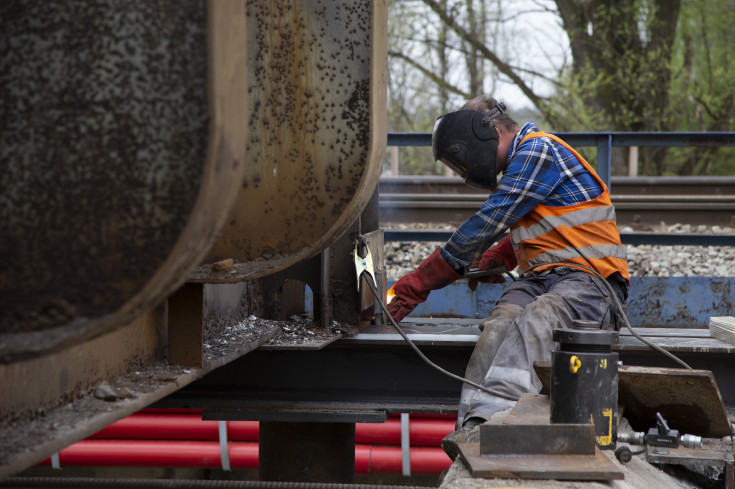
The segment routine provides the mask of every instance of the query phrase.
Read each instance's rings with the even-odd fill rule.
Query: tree
[[[556,131],[663,131],[690,130],[696,121],[700,130],[727,130],[731,128],[735,109],[729,48],[732,44],[733,0],[617,0],[530,0],[512,3],[506,13],[502,0],[395,0],[390,8],[410,9],[421,22],[412,24],[392,45],[391,59],[406,63],[420,73],[421,101],[436,101],[439,114],[449,100],[454,106],[482,92],[489,93],[492,81],[500,80],[514,84],[543,119],[547,128]],[[542,69],[526,60],[528,51],[518,52],[513,48],[528,37],[528,32],[519,33],[513,30],[527,22],[531,16],[544,18],[542,26],[560,25],[566,35],[566,56],[559,57],[554,65]],[[681,154],[669,155],[666,148],[648,148],[642,154],[641,173],[652,175],[721,172],[724,165],[714,156],[723,150],[699,152],[697,158]],[[491,68],[491,76],[482,81],[482,59]],[[622,172],[622,158],[618,157],[614,172]],[[549,39],[545,46],[559,44],[559,40]],[[415,56],[419,46],[424,46],[420,56]],[[466,67],[458,75],[460,63]],[[405,100],[415,103],[414,97]]]
[[[735,0],[706,1],[684,0],[675,45],[675,59],[679,69],[675,85],[675,100],[676,128],[688,131],[732,131],[735,126],[735,86],[731,83],[735,76],[735,60],[732,51],[735,38],[732,27],[734,20]],[[735,148],[692,148],[683,152],[683,156],[676,159],[673,173],[681,175],[735,175]]]
[[[466,43],[455,43],[455,37],[431,16],[427,16],[426,5],[420,0],[404,0],[392,2],[389,20],[389,56],[392,61],[389,76],[389,130],[399,132],[420,132],[431,131],[437,115],[453,109],[458,100],[469,98],[471,93],[483,93],[485,57]],[[435,162],[426,148],[402,148],[401,153],[402,172],[441,174],[445,172],[445,166]],[[464,4],[478,14],[468,22],[470,32],[476,37],[485,38],[488,24],[485,12],[485,1],[464,0]],[[443,9],[455,9],[450,0],[438,0],[437,5]],[[452,80],[447,73],[461,73],[461,79]],[[462,80],[468,81],[467,88],[457,88]],[[454,52],[462,52],[464,56],[456,57]]]

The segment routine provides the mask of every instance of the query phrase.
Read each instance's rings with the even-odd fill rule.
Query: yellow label
[[[600,362],[600,366],[602,369],[606,369],[607,367],[607,359],[601,359]]]
[[[604,417],[608,417],[608,434],[603,436],[597,436],[596,440],[599,446],[606,446],[611,445],[612,441],[612,425],[613,419],[612,409],[603,409],[602,413]]]

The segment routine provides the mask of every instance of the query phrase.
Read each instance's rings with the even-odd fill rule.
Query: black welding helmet
[[[461,110],[443,115],[437,119],[432,134],[432,147],[435,160],[440,161],[462,177],[467,185],[493,191],[497,186],[497,157],[498,133],[492,119],[504,111],[504,105],[499,104],[488,114],[473,110]]]

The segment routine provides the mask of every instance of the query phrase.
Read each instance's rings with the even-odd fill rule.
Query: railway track
[[[735,227],[735,177],[613,177],[610,186],[612,200],[616,208],[618,223],[638,229],[645,230],[662,222],[698,225]],[[435,222],[459,224],[478,210],[488,195],[466,185],[457,177],[437,177],[402,176],[398,177],[381,177],[379,184],[379,204],[382,223]]]

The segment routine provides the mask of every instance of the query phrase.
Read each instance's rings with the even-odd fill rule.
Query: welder
[[[491,313],[480,325],[481,332],[466,370],[465,378],[486,388],[488,392],[464,383],[461,394],[456,430],[444,438],[441,445],[453,461],[458,453],[457,443],[479,441],[479,426],[495,414],[512,406],[523,393],[539,393],[542,385],[533,370],[533,361],[550,360],[554,346],[552,331],[558,328],[569,328],[575,319],[597,321],[602,329],[619,329],[619,314],[610,290],[601,280],[606,280],[622,304],[627,300],[629,281],[625,248],[621,243],[608,188],[587,161],[564,141],[527,123],[521,127],[505,112],[505,105],[488,96],[480,96],[465,103],[460,110],[439,117],[432,132],[432,146],[435,159],[441,161],[463,178],[468,185],[490,191],[490,195],[479,211],[458,227],[444,246],[439,247],[412,272],[396,281],[390,292],[393,297],[387,308],[398,323],[434,290],[447,286],[461,277],[470,269],[490,270],[502,265],[509,271],[519,267],[519,278],[505,289]],[[480,279],[469,279],[470,288],[477,287],[477,281],[502,283],[506,280],[500,273]]]

